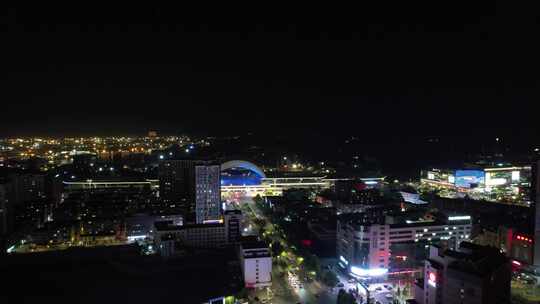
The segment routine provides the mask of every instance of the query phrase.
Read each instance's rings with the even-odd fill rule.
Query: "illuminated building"
[[[270,250],[265,242],[246,242],[241,244],[239,252],[240,260],[240,264],[245,286],[247,288],[258,288],[271,286],[272,282],[272,259]]]
[[[337,227],[337,254],[340,266],[356,276],[384,275],[383,270],[396,271],[406,268],[415,268],[417,261],[423,260],[427,255],[426,246],[432,243],[442,243],[451,248],[456,248],[459,243],[469,238],[471,231],[471,217],[463,215],[451,215],[439,214],[433,218],[425,217],[387,215],[380,209],[370,209],[364,213],[347,214],[339,216]]]
[[[195,167],[196,194],[195,198],[196,218],[196,223],[202,223],[206,221],[214,221],[219,219],[221,215],[221,203],[220,180],[220,164],[197,164]]]
[[[503,303],[510,303],[510,292],[511,270],[509,259],[501,253],[496,248],[476,245],[468,242],[464,242],[459,245],[459,250],[446,250],[437,246],[430,246],[429,258],[425,262],[423,280],[419,280],[415,286],[415,301],[420,304],[431,304],[436,303],[445,304],[478,303],[482,304]]]
[[[462,168],[454,170],[446,169],[434,169],[422,171],[421,176],[421,184],[442,189],[447,189],[479,198],[494,201],[517,201],[526,203],[530,201],[531,171],[531,166],[504,166],[502,163],[500,166],[488,167],[480,167]]]
[[[180,204],[185,210],[188,215],[195,214],[196,223],[202,223],[206,221],[219,219],[221,214],[220,165],[210,161],[196,160],[162,160],[159,165],[159,172],[160,196],[162,200],[169,203]]]
[[[178,214],[162,214],[158,215],[140,214],[136,214],[131,216],[126,219],[126,233],[128,241],[132,241],[141,240],[151,236],[152,234],[151,232],[153,228],[155,222],[171,222],[175,226],[181,226],[183,223],[183,217]]]

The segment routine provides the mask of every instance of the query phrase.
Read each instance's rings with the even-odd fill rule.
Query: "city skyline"
[[[55,10],[14,8],[0,10],[0,35],[4,48],[0,84],[0,272],[2,279],[0,303],[95,303],[314,304],[531,304],[540,302],[540,126],[536,104],[540,96],[539,55],[540,17],[496,3],[490,5],[446,3],[441,7],[403,1],[400,5],[384,3],[382,10],[366,7],[315,14],[305,7],[288,23],[279,13],[267,23],[251,5],[238,11],[255,19],[247,23],[222,10],[215,17],[207,4],[202,18],[184,4],[180,9],[85,6],[82,10],[69,5]],[[304,16],[314,17],[317,22],[301,22]]]

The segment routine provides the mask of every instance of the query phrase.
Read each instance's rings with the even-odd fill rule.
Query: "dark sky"
[[[258,20],[247,23],[233,23],[211,18],[202,24],[186,22],[184,16],[165,10],[69,10],[46,14],[20,9],[3,11],[0,18],[3,45],[8,50],[3,56],[0,135],[37,134],[94,134],[139,133],[152,129],[168,132],[191,132],[203,134],[232,134],[244,132],[281,133],[368,134],[373,137],[397,137],[439,135],[475,137],[500,135],[534,141],[539,128],[535,106],[539,96],[539,18],[494,5],[483,7],[459,7],[434,9],[428,14],[406,15],[371,14],[353,19],[321,16],[325,24],[301,23],[268,24]]]

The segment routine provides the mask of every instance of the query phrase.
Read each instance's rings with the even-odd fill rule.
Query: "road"
[[[308,283],[298,278],[297,271],[293,270],[288,275],[283,278],[277,274],[273,276],[273,283],[272,290],[273,296],[270,303],[282,304],[299,303],[308,303],[335,304],[337,297],[337,290],[332,291],[331,289],[316,281]],[[252,227],[245,231],[251,233],[258,232],[261,234],[265,232],[263,227],[256,227],[255,219],[259,220],[263,220],[267,223],[270,223],[268,218],[263,213],[255,204],[253,200],[249,197],[243,197],[238,202],[243,206],[245,206],[246,216],[249,217],[245,222]],[[297,266],[298,257],[293,254],[283,234],[275,232],[268,236],[273,240],[284,244],[284,251],[288,253],[281,258],[286,261],[287,265]],[[274,262],[274,268],[278,267]]]
[[[330,288],[317,281],[307,283],[298,278],[298,271],[293,269],[301,265],[295,262],[298,258],[292,251],[284,235],[272,227],[273,233],[268,234],[268,231],[264,231],[264,226],[268,226],[269,220],[257,206],[252,199],[248,197],[244,197],[239,201],[245,208],[247,218],[246,223],[251,226],[249,232],[262,234],[266,232],[268,237],[283,244],[285,254],[277,258],[285,261],[289,268],[292,266],[293,270],[280,270],[288,274],[283,277],[278,274],[280,266],[274,263],[275,272],[273,276],[272,297],[269,303],[283,304],[298,303],[310,303],[335,304],[337,299],[337,295],[340,289],[347,291],[357,289],[359,285],[355,282],[349,283],[349,277],[339,271],[336,271],[337,259],[320,259],[322,268],[327,268],[329,265],[336,274],[343,287]],[[388,283],[372,284],[369,287],[371,295],[373,299],[372,303],[391,304],[394,292],[392,284]],[[359,289],[358,303],[365,303],[366,294]],[[266,222],[262,227],[257,227],[255,219]],[[260,293],[259,299],[266,298],[265,294]],[[391,290],[383,285],[390,286]]]

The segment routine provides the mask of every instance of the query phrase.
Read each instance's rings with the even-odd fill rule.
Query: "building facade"
[[[194,160],[165,160],[160,162],[159,169],[159,195],[164,202],[175,204],[180,204],[185,210],[187,220],[194,214],[196,223],[202,223],[219,219],[221,214],[220,170],[220,165],[210,161]]]
[[[219,219],[221,215],[221,205],[220,178],[221,172],[219,164],[197,164],[195,167],[195,182],[196,192],[195,197],[196,219],[196,223],[203,223],[206,221],[214,221]]]
[[[235,243],[240,241],[242,234],[243,229],[242,224],[243,218],[241,210],[228,210],[224,212],[224,224],[227,235],[227,242],[231,243]]]
[[[427,304],[465,304],[472,303],[485,304],[489,303],[495,304],[510,303],[510,291],[511,269],[509,260],[495,248],[464,242],[460,244],[459,250],[446,250],[437,246],[431,246],[429,258],[425,261],[424,274],[424,279],[417,282],[415,293],[416,303]]]
[[[250,242],[246,243],[242,243],[239,250],[240,259],[240,263],[246,289],[247,288],[258,288],[271,286],[272,282],[272,259],[270,251],[267,245],[262,242]]]
[[[217,248],[236,243],[241,235],[241,224],[237,224],[242,219],[242,214],[239,212],[226,212],[223,219],[214,223],[180,225],[176,225],[171,221],[160,221],[154,223],[153,235],[154,241],[158,249],[168,245],[162,243],[165,239],[170,244],[178,245],[179,247],[202,248]]]
[[[339,260],[339,265],[353,275],[360,277],[380,276],[385,274],[389,271],[397,271],[407,268],[415,268],[417,262],[423,260],[427,255],[426,245],[439,242],[450,248],[456,248],[460,242],[469,239],[471,231],[471,216],[447,216],[443,218],[427,219],[412,221],[398,222],[388,215],[378,218],[366,213],[358,213],[339,217],[337,227],[337,256]]]

